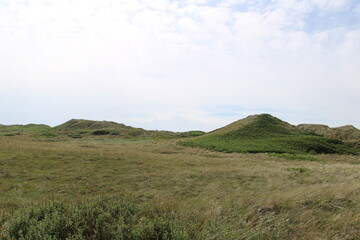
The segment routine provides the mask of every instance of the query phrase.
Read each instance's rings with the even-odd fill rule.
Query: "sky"
[[[54,126],[71,119],[109,120],[147,129],[179,131],[197,130],[210,131],[252,114],[269,113],[292,124],[309,123],[322,123],[333,127],[351,124],[360,129],[360,0],[180,0],[0,0],[0,124],[15,124],[42,123]]]

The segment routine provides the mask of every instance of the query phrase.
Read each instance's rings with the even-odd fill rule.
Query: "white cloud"
[[[187,2],[190,4],[198,4],[196,5],[201,4],[205,4],[209,2],[208,0],[188,0]]]

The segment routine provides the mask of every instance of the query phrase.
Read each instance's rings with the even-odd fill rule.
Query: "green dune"
[[[296,129],[296,127],[268,114],[260,114],[251,116],[209,133],[203,136],[180,142],[180,145],[187,146],[204,148],[217,151],[228,152],[241,152],[252,153],[271,152],[276,153],[313,154],[317,153],[336,154],[355,154],[357,150],[354,149],[340,140],[335,138],[329,138],[309,132],[303,132]]]

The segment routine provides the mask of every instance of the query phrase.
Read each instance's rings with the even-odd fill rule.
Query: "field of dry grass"
[[[272,155],[260,154],[221,153],[176,145],[176,140],[126,140],[113,138],[71,139],[52,141],[45,138],[33,138],[26,136],[0,136],[0,219],[0,223],[6,220],[18,209],[51,200],[74,202],[96,196],[112,198],[129,196],[136,201],[145,202],[161,210],[175,212],[185,220],[191,219],[199,224],[198,232],[206,231],[209,239],[360,239],[360,156],[356,155],[317,155],[319,161],[293,160],[285,159]]]

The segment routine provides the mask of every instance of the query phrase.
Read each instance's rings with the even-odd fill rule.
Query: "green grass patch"
[[[205,134],[205,132],[201,131],[187,131],[189,132],[184,132],[180,133],[180,136],[183,137],[194,137],[201,136]]]
[[[12,131],[32,131],[36,132],[43,131],[51,129],[51,127],[43,124],[29,124],[25,125],[15,125],[1,126],[2,131],[3,130]]]
[[[48,131],[44,131],[39,134],[40,137],[45,137],[49,138],[56,137],[57,135],[55,132],[47,130]]]
[[[289,160],[309,161],[317,162],[321,161],[321,160],[313,156],[308,155],[304,155],[288,154],[283,154],[271,153],[267,155],[271,156],[276,157]]]

